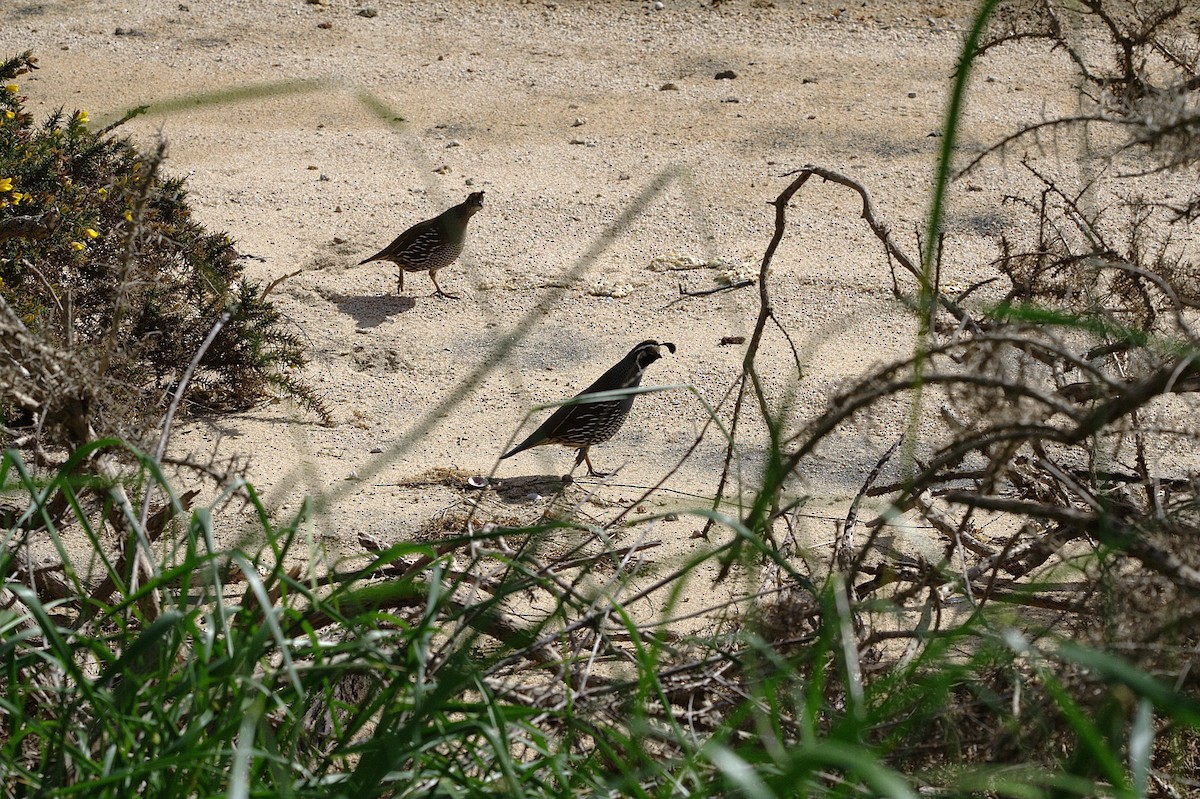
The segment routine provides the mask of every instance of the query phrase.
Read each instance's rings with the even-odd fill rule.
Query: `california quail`
[[[635,395],[603,401],[577,402],[589,394],[638,387],[646,368],[661,357],[660,347],[666,347],[672,355],[676,350],[674,343],[646,340],[637,345],[619,362],[567,404],[560,407],[526,439],[501,457],[503,459],[536,446],[552,444],[579,449],[574,467],[586,462],[589,476],[608,476],[594,470],[588,455],[590,446],[609,440],[616,434],[630,411]]]
[[[482,208],[484,192],[472,192],[464,202],[451,208],[434,218],[420,222],[402,233],[389,245],[378,253],[360,262],[360,265],[375,261],[391,261],[399,267],[398,291],[403,292],[405,271],[428,271],[435,287],[435,296],[457,299],[457,295],[451,295],[441,290],[436,280],[437,271],[448,266],[457,259],[464,247],[467,224],[473,215]]]

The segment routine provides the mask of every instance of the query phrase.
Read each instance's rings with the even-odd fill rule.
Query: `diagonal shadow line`
[[[188,93],[132,107],[120,115],[110,114],[99,115],[97,125],[104,130],[108,130],[136,116],[155,114],[167,114],[200,107],[301,93],[324,89],[333,88],[334,84],[327,80],[290,79],[286,80],[236,86],[231,88],[206,92]]]

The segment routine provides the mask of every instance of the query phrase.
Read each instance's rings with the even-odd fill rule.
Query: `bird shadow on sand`
[[[519,477],[495,478],[490,483],[489,488],[494,491],[500,500],[509,504],[525,504],[538,498],[560,493],[567,484],[563,481],[562,476],[546,475],[532,475]]]
[[[354,318],[359,329],[367,329],[375,327],[385,322],[392,317],[411,310],[415,307],[416,301],[413,297],[389,295],[344,295],[334,294],[328,298],[344,313]]]

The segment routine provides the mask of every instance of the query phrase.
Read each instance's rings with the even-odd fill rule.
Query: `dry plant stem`
[[[851,504],[841,530],[835,542],[833,560],[836,569],[848,575],[852,575],[850,552],[854,551],[853,531],[857,522],[860,505],[886,464],[902,443],[904,439],[899,439],[878,460],[875,466],[869,474]]]
[[[698,297],[707,296],[723,292],[736,290],[750,286],[755,284],[753,280],[741,280],[729,284],[708,289],[691,291],[692,290],[685,290],[681,282],[679,286],[679,290],[681,297]]]
[[[161,466],[172,428],[173,419],[184,394],[199,363],[221,330],[231,317],[231,310],[225,310],[213,326],[187,366],[178,385],[162,421],[159,440],[153,457],[156,466]],[[152,478],[147,480],[147,485],[143,498],[139,523],[144,527],[155,487],[158,483]]]
[[[1100,540],[1133,557],[1152,570],[1167,577],[1191,593],[1200,594],[1200,571],[1184,563],[1173,554],[1155,546],[1144,540],[1137,530],[1125,524],[1110,514],[1104,515],[1089,513],[1075,508],[953,491],[944,496],[945,501],[996,511],[1055,521],[1095,536]]]
[[[273,290],[284,282],[303,273],[305,270],[302,268],[289,273],[284,274],[270,282],[262,291],[260,295],[260,299],[265,299],[269,294]]]

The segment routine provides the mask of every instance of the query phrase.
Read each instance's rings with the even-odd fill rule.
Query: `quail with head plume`
[[[484,192],[472,192],[465,201],[445,211],[436,217],[420,222],[402,233],[388,246],[376,254],[360,262],[360,265],[375,261],[391,261],[399,267],[398,291],[403,292],[405,272],[428,271],[435,288],[435,296],[457,299],[457,295],[451,295],[441,290],[436,280],[436,275],[439,270],[448,266],[461,254],[464,246],[467,225],[473,215],[482,208]]]
[[[647,367],[663,356],[659,347],[665,347],[672,355],[676,350],[674,343],[646,340],[637,345],[619,362],[573,399],[571,403],[560,407],[527,438],[500,458],[505,459],[530,448],[551,444],[579,449],[574,467],[586,462],[589,476],[608,476],[593,469],[588,452],[591,446],[607,441],[616,434],[630,411],[635,395],[600,401],[577,402],[591,394],[638,387]]]

